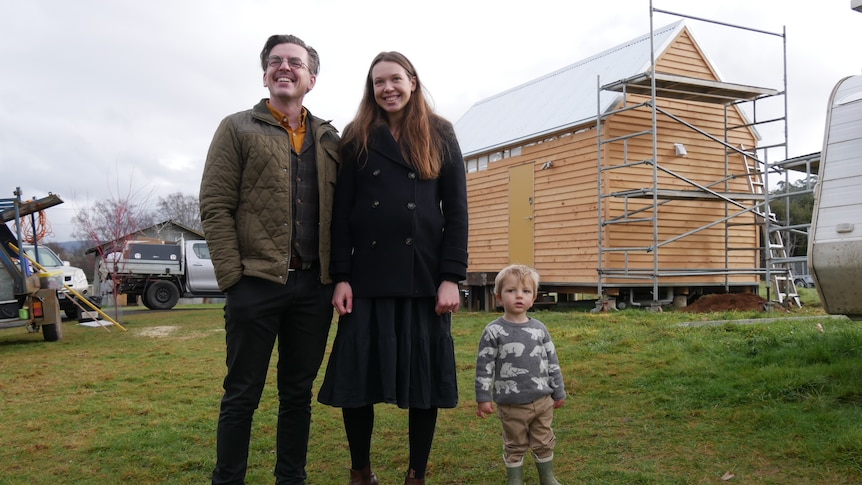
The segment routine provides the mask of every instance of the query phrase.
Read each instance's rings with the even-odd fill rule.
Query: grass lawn
[[[563,484],[699,484],[722,483],[777,484],[862,484],[862,329],[857,322],[825,315],[814,304],[789,313],[728,312],[705,314],[635,310],[598,314],[575,311],[543,311],[532,314],[549,326],[557,345],[570,398],[555,415],[557,477]],[[216,305],[189,305],[170,311],[126,311],[120,320],[127,331],[83,327],[67,320],[63,340],[49,344],[20,328],[0,331],[0,427],[2,434],[0,484],[208,483],[214,459],[215,429],[224,370],[224,334],[221,308]],[[477,419],[473,399],[474,358],[482,328],[498,314],[458,313],[453,324],[462,401],[457,409],[442,411],[427,478],[429,484],[505,484],[498,419]],[[310,485],[346,484],[349,461],[339,411],[315,403],[308,471]],[[401,484],[407,464],[406,411],[378,404],[372,461],[382,484]],[[251,446],[248,484],[272,483],[277,402],[273,371],[256,417]],[[527,482],[537,484],[535,469],[528,458]],[[803,301],[817,301],[807,290],[802,290]]]

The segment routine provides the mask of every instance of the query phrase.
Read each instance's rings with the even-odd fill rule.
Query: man
[[[267,41],[260,55],[264,85],[271,95],[249,110],[227,116],[218,127],[208,153],[200,188],[201,217],[220,288],[226,295],[225,315],[227,371],[217,430],[217,461],[212,478],[212,484],[244,484],[253,416],[261,397],[274,344],[278,342],[277,380],[279,401],[275,474],[277,484],[304,484],[311,411],[312,386],[324,355],[332,314],[331,299],[333,288],[329,273],[331,207],[339,161],[337,151],[339,140],[336,128],[311,114],[303,105],[304,96],[314,87],[319,67],[318,52],[293,35],[273,35]]]

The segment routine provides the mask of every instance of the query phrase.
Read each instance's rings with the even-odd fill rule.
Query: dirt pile
[[[728,311],[765,311],[766,305],[769,302],[761,296],[750,293],[732,293],[728,294],[713,294],[701,296],[691,304],[679,310],[683,312],[698,313]],[[776,309],[781,308],[776,305]]]

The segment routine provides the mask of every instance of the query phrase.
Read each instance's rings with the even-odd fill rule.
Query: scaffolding
[[[607,288],[625,286],[621,281],[632,282],[629,286],[651,287],[650,308],[672,303],[672,294],[661,284],[664,277],[723,276],[725,293],[730,291],[730,278],[734,275],[751,275],[767,282],[767,300],[785,305],[801,306],[792,273],[792,264],[805,257],[788,257],[787,234],[791,231],[807,234],[807,227],[782,225],[770,209],[770,176],[786,175],[788,170],[806,169],[809,175],[817,169],[811,158],[788,160],[786,34],[765,31],[658,9],[650,3],[650,68],[646,73],[604,84],[597,78],[597,98],[604,91],[621,92],[622,102],[609,112],[597,112],[598,184],[598,309],[608,308]],[[782,43],[783,86],[779,89],[762,88],[657,72],[653,20],[655,12],[780,38]],[[658,154],[658,119],[660,115],[703,136],[708,142],[724,148],[724,177],[707,184],[696,182],[663,165]],[[660,265],[659,255],[665,246],[705,230],[723,226],[725,235],[724,268],[680,268]],[[724,203],[724,217],[678,235],[660,237],[658,208],[672,201],[712,200]],[[681,100],[722,105],[724,109],[724,136],[716,136],[683,119],[658,103],[658,99]],[[651,128],[612,137],[603,133],[602,124],[609,117],[629,110],[649,110]],[[613,191],[605,181],[605,174],[639,165],[651,168],[653,185],[646,189]],[[648,245],[620,247],[607,244],[606,229],[617,224],[651,224],[652,238]],[[733,130],[750,130],[765,125],[781,126],[780,135],[755,147],[733,146],[730,141]],[[731,247],[728,235],[734,225],[753,224],[759,225],[760,243],[754,247]],[[729,191],[729,182],[740,175],[728,172],[731,157],[743,157],[750,191]],[[629,141],[650,136],[652,145],[651,160],[629,160]],[[731,253],[735,251],[754,251],[755,266],[748,268],[730,267]],[[603,146],[621,143],[623,158],[619,164],[602,164]],[[779,101],[779,115],[764,118],[757,107],[767,100]],[[651,268],[630,266],[630,256],[646,253],[652,256]],[[746,123],[731,125],[730,111],[743,108],[750,114]],[[659,185],[660,177],[672,176],[678,182],[672,190]],[[605,262],[612,253],[622,253],[623,264],[614,266]],[[609,213],[610,199],[621,201],[622,212]],[[642,102],[630,101],[632,94],[648,100]],[[766,112],[774,115],[775,108]]]

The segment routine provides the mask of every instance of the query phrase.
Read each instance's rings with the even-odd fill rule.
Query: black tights
[[[371,440],[374,424],[374,408],[372,404],[357,408],[342,408],[344,425],[350,450],[352,464],[351,468],[355,470],[361,470],[370,464],[370,456]],[[415,478],[424,478],[436,426],[438,408],[423,409],[409,408],[409,445],[410,451],[409,468],[415,471]]]

